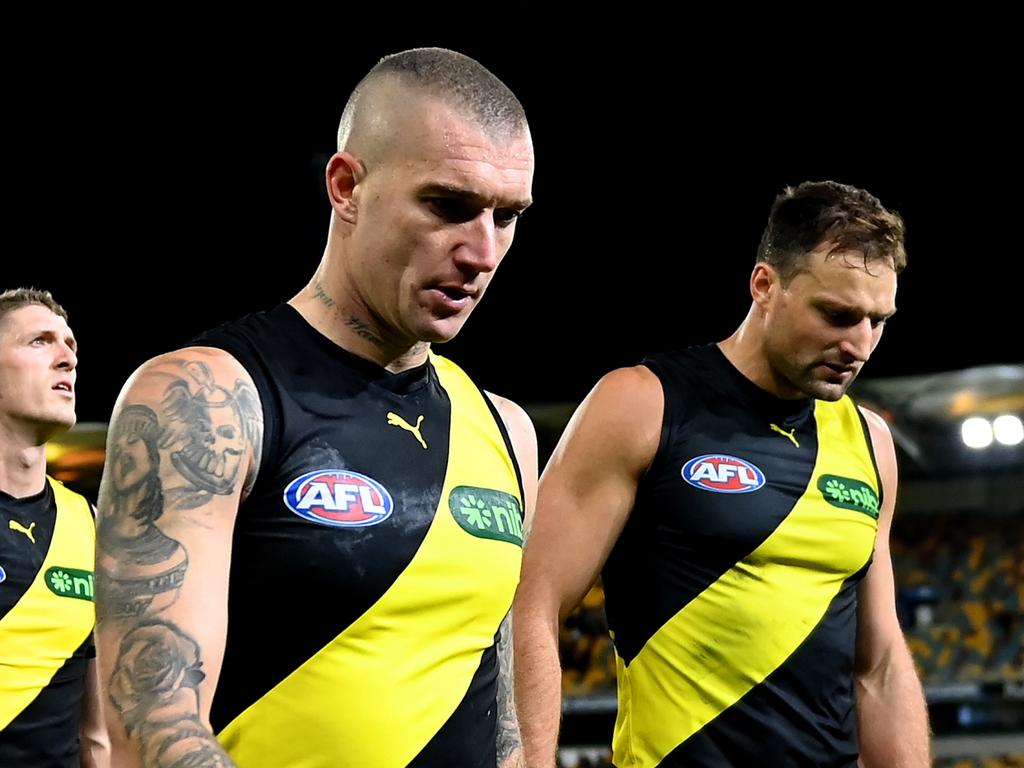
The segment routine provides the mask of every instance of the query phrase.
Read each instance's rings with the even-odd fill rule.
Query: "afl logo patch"
[[[746,493],[756,491],[765,485],[765,474],[754,464],[734,456],[714,454],[707,454],[689,460],[682,468],[681,475],[688,484],[701,489],[721,493]]]
[[[0,568],[0,583],[1,583],[6,580],[7,576],[5,571],[1,565]]]
[[[391,515],[394,505],[391,495],[384,486],[369,476],[342,469],[322,469],[307,473],[293,480],[285,489],[283,499],[287,507],[297,515],[312,522],[335,527],[364,527],[379,524]]]

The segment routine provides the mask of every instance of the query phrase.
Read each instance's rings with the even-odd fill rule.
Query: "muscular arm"
[[[525,768],[522,743],[513,693],[513,643],[512,616],[511,611],[501,624],[498,650],[499,671],[498,675],[497,712],[498,725],[497,744],[498,768]],[[523,529],[524,545],[531,529],[537,493],[538,462],[536,433],[529,416],[516,404],[506,399],[488,394],[501,415],[512,443],[520,469],[525,497],[524,524]]]
[[[867,768],[925,768],[931,765],[927,711],[921,686],[896,616],[894,583],[889,544],[889,536],[894,509],[897,486],[897,468],[892,438],[883,420],[872,412],[864,411],[870,430],[875,454],[883,484],[883,499],[873,563],[860,587],[857,627],[856,676],[858,728],[862,767]]]
[[[233,525],[240,499],[255,475],[262,438],[262,413],[251,379],[235,360],[220,350],[192,348],[147,362],[126,384],[112,415],[104,474],[101,485],[97,537],[97,629],[100,684],[115,766],[177,767],[233,765],[212,734],[208,719],[211,699],[220,670],[226,636],[228,573]]]
[[[535,523],[524,557],[522,579],[513,612],[517,627],[515,642],[516,697],[527,763],[532,768],[550,768],[555,765],[561,705],[561,673],[557,642],[559,622],[576,606],[596,578],[633,507],[637,486],[654,457],[659,442],[663,412],[663,396],[660,383],[650,369],[639,367],[614,371],[602,379],[573,416],[541,478]]]

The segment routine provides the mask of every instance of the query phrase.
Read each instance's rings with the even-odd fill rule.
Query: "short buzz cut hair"
[[[458,52],[442,48],[415,48],[384,56],[355,87],[344,109],[338,130],[337,145],[338,151],[345,151],[362,97],[371,85],[389,77],[396,78],[402,85],[422,91],[470,117],[486,132],[495,136],[516,136],[528,127],[525,112],[518,99],[504,83],[475,59]]]
[[[855,252],[863,258],[865,269],[880,261],[899,273],[906,267],[905,228],[903,219],[897,212],[885,208],[877,198],[862,189],[832,181],[806,182],[794,187],[788,187],[775,199],[757,252],[757,263],[766,263],[777,269],[784,285],[806,268],[808,254],[820,245],[830,244],[829,256],[838,253]]]
[[[29,287],[10,289],[0,293],[0,323],[10,313],[23,307],[33,305],[40,305],[46,307],[55,314],[67,321],[68,317],[66,310],[55,300],[50,292]]]

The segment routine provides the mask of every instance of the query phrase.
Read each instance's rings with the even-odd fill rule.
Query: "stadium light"
[[[992,427],[995,440],[1004,445],[1011,446],[1017,445],[1024,441],[1024,423],[1018,416],[1010,414],[1005,414],[996,418],[993,422]]]
[[[991,423],[987,419],[980,417],[972,417],[965,420],[961,426],[961,436],[965,445],[973,449],[981,449],[989,447],[993,441],[993,428]]]

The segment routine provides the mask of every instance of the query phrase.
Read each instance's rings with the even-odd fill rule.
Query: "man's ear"
[[[755,266],[750,278],[750,290],[753,301],[763,312],[772,299],[781,288],[781,281],[778,271],[772,266],[764,262],[759,262]]]
[[[352,224],[356,222],[358,209],[356,187],[365,176],[365,167],[361,161],[350,152],[336,152],[327,163],[325,176],[328,198],[334,212],[342,220]]]

